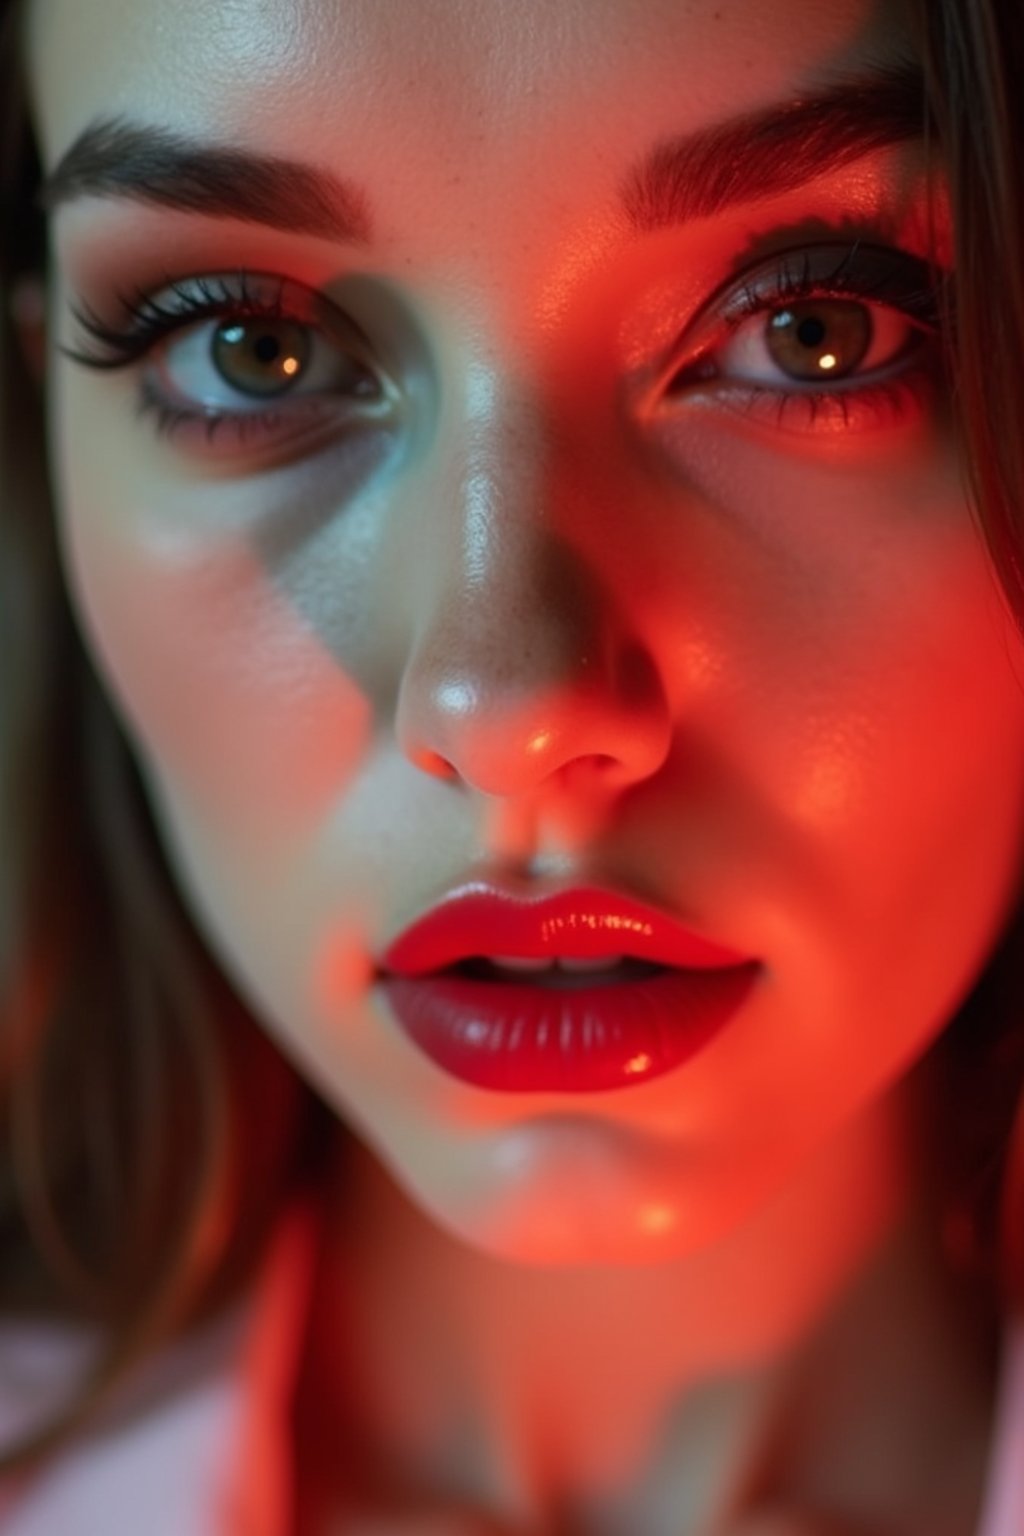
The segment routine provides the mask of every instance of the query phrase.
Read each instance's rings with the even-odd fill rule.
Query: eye
[[[766,385],[833,381],[887,366],[921,336],[907,317],[883,306],[848,299],[817,298],[792,302],[772,313],[743,322],[715,356],[719,375],[755,381]]]
[[[893,426],[924,410],[936,387],[936,359],[943,286],[950,275],[935,276],[926,261],[901,250],[856,244],[849,246],[827,245],[783,254],[759,266],[712,297],[688,327],[679,345],[684,357],[670,377],[666,397],[671,406],[691,393],[789,432],[845,432]]]
[[[173,399],[176,394],[180,404],[212,410],[236,410],[247,400],[254,406],[285,402],[308,392],[331,391],[366,399],[378,398],[381,386],[373,373],[352,354],[299,320],[251,315],[192,325],[157,349],[153,370]]]
[[[142,291],[118,296],[125,323],[108,325],[85,305],[70,306],[76,321],[104,348],[100,353],[59,348],[70,360],[92,369],[136,369],[138,413],[153,415],[158,434],[179,437],[201,451],[283,446],[292,451],[318,448],[338,434],[381,420],[393,406],[394,392],[385,374],[371,362],[372,346],[354,321],[323,295],[288,280],[242,270],[235,274],[168,281],[166,301]]]

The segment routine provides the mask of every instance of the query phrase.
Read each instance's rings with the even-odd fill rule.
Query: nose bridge
[[[443,585],[457,602],[454,615],[445,610],[438,617],[456,617],[471,625],[479,642],[492,630],[505,631],[510,622],[520,629],[532,621],[535,631],[554,638],[581,617],[571,606],[540,604],[545,570],[560,542],[569,536],[564,497],[556,482],[565,471],[566,451],[555,449],[558,426],[554,412],[536,387],[530,389],[494,369],[475,366],[467,381],[464,419],[456,425],[443,504],[450,518]]]
[[[452,516],[455,560],[450,572],[474,592],[501,578],[515,555],[527,557],[544,530],[537,525],[547,510],[545,482],[551,471],[553,421],[540,400],[492,367],[476,361],[467,368],[461,421],[455,423],[448,475],[449,493],[443,498]]]
[[[445,699],[473,700],[476,712],[500,697],[506,715],[539,691],[557,684],[592,624],[593,610],[579,591],[582,557],[573,562],[562,545],[567,533],[556,512],[554,422],[540,400],[484,364],[474,364],[467,372],[463,402],[456,419],[449,422],[437,489],[439,505],[430,509],[434,578],[427,587],[408,679],[431,693],[440,688]]]
[[[505,795],[532,786],[575,758],[591,758],[608,768],[629,760],[636,770],[668,752],[665,725],[658,715],[656,677],[627,633],[617,594],[596,561],[595,528],[581,541],[578,513],[587,494],[565,422],[538,383],[475,360],[439,428],[435,480],[424,516],[430,523],[429,575],[424,571],[410,648],[399,689],[396,727],[400,744],[417,765],[456,776],[486,792]]]

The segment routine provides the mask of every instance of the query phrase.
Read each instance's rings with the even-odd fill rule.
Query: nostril
[[[574,758],[564,764],[561,771],[563,786],[568,790],[583,793],[599,785],[605,788],[612,788],[621,780],[629,777],[628,765],[613,754],[603,753],[590,753]]]
[[[411,754],[411,759],[416,766],[435,777],[446,779],[453,779],[457,777],[457,773],[453,765],[441,755],[429,749],[415,749]]]

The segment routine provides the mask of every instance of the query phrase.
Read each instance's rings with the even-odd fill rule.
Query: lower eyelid
[[[783,391],[742,385],[721,387],[707,403],[736,415],[770,427],[773,435],[854,437],[877,430],[890,429],[920,421],[934,405],[938,387],[934,370],[926,365],[918,365],[860,387],[828,391],[807,390]]]

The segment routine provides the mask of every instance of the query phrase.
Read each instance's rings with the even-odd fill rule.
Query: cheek
[[[930,825],[934,842],[951,832],[950,813],[984,822],[1000,800],[1004,815],[1024,794],[1024,656],[960,489],[960,474],[937,417],[859,448],[859,460],[834,464],[765,452],[738,433],[677,429],[673,446],[688,474],[681,491],[693,510],[677,552],[644,573],[646,601],[691,661],[673,670],[684,690],[676,709],[683,728],[695,697],[726,769],[731,759],[779,830],[800,828],[809,846],[850,836],[853,858],[873,823],[878,830],[866,852],[884,860],[896,817],[909,839]]]
[[[130,402],[107,400],[50,360],[55,392],[51,418],[60,535],[69,590],[101,672],[146,765],[154,767],[192,816],[241,850],[295,837],[316,824],[357,773],[371,742],[371,707],[360,680],[346,664],[347,632],[318,625],[318,612],[288,590],[286,551],[260,545],[259,530],[277,527],[268,491],[253,481],[182,483],[180,462],[163,478],[153,470],[161,450],[139,429],[111,425],[113,407],[130,416]],[[343,460],[337,490],[368,472]],[[300,513],[319,517],[321,509],[302,502]]]
[[[731,1123],[730,1100],[752,1106],[766,1100],[766,1074],[777,1088],[780,1116],[798,1084],[823,1110],[905,1064],[956,1007],[998,938],[1019,882],[1024,830],[1024,660],[947,453],[923,431],[874,471],[866,448],[859,466],[788,462],[732,434],[692,441],[676,430],[672,444],[687,470],[684,533],[656,570],[645,571],[646,610],[678,661],[677,741],[656,817],[636,800],[628,841],[639,869],[677,869],[681,901],[699,901],[740,948],[765,956],[771,973],[763,1017],[741,1025],[719,1047],[720,1115]],[[823,1072],[823,1048],[835,1060],[835,1073]]]
[[[68,508],[70,575],[82,619],[112,693],[146,759],[203,820],[216,821],[217,838],[264,847],[270,838],[293,839],[318,822],[357,773],[371,741],[371,712],[367,697],[270,579],[256,556],[238,539],[208,544],[198,556],[175,555],[111,533],[84,499]]]

